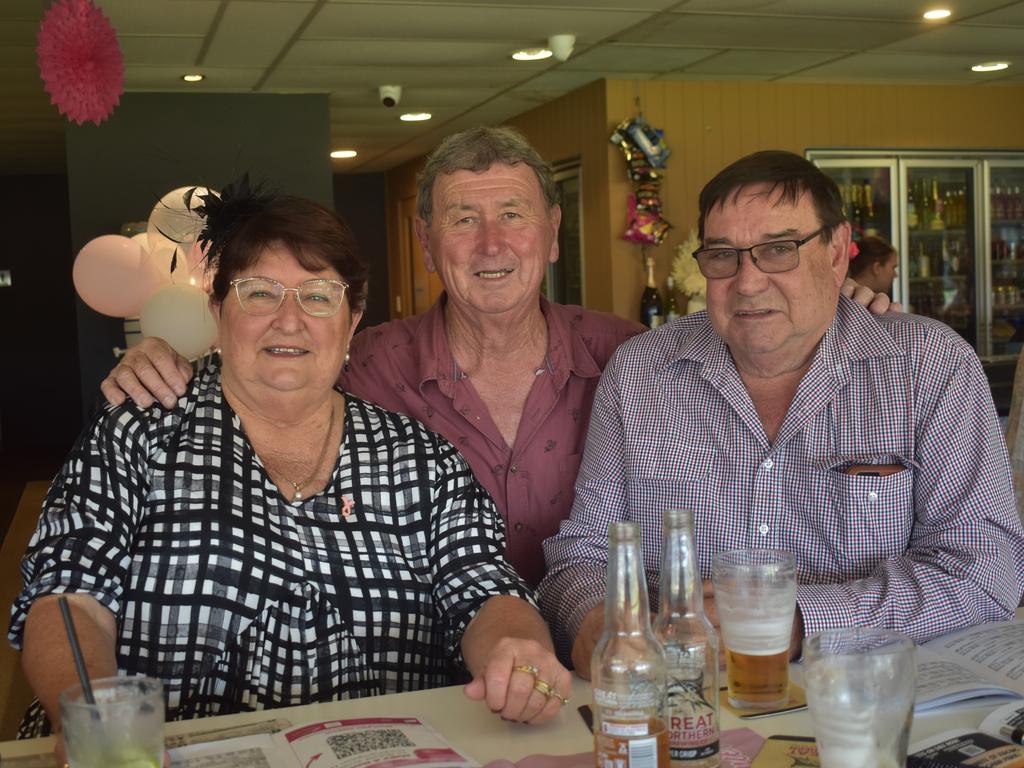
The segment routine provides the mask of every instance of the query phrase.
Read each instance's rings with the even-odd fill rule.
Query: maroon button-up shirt
[[[426,313],[368,328],[355,336],[350,347],[351,363],[338,382],[349,393],[412,417],[449,440],[461,451],[478,479],[494,499],[506,523],[508,559],[528,583],[535,587],[545,573],[542,541],[556,532],[560,521],[568,517],[573,503],[573,488],[588,427],[593,396],[603,367],[621,342],[644,330],[643,326],[612,315],[540,300],[548,329],[548,351],[525,404],[514,445],[509,448],[469,379],[460,371],[449,347],[444,318],[444,295]]]

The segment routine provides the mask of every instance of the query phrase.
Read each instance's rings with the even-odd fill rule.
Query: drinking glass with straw
[[[161,768],[164,751],[163,730],[165,711],[162,681],[146,677],[110,677],[90,681],[66,597],[59,597],[58,601],[80,683],[65,690],[59,697],[62,728],[68,762],[71,768]]]

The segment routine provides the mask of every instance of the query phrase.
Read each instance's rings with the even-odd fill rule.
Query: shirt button
[[[514,474],[518,472],[518,466],[514,464],[510,466],[510,471]]]
[[[759,531],[762,536],[767,535],[769,531],[769,526],[766,524],[762,523],[759,527]]]
[[[773,459],[769,458],[763,462],[762,467],[767,470],[774,468],[774,463]]]
[[[517,522],[514,524],[514,528],[517,532],[521,532],[525,527],[523,523],[521,522]]]
[[[877,492],[873,491],[869,491],[867,494],[868,501],[873,502],[877,501],[878,497]]]

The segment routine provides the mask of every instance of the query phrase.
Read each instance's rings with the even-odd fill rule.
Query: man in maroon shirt
[[[352,339],[349,363],[338,384],[353,395],[416,418],[454,444],[463,454],[481,484],[491,493],[506,523],[508,559],[532,587],[544,576],[543,540],[555,533],[572,508],[574,487],[598,379],[618,344],[645,329],[642,325],[609,314],[548,302],[539,291],[548,264],[558,259],[557,234],[561,213],[550,168],[519,132],[509,128],[478,127],[447,137],[428,159],[419,184],[416,229],[428,270],[437,272],[446,291],[428,312],[366,329]],[[193,373],[189,364],[160,339],[147,339],[127,353],[101,386],[112,404],[131,396],[142,408],[154,403],[154,395],[170,408]],[[889,302],[882,294],[872,311],[885,311]],[[856,299],[866,305],[875,294],[862,291]]]

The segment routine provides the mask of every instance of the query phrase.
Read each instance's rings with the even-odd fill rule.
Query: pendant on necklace
[[[341,513],[344,519],[348,519],[354,506],[354,501],[342,495],[342,503]]]

